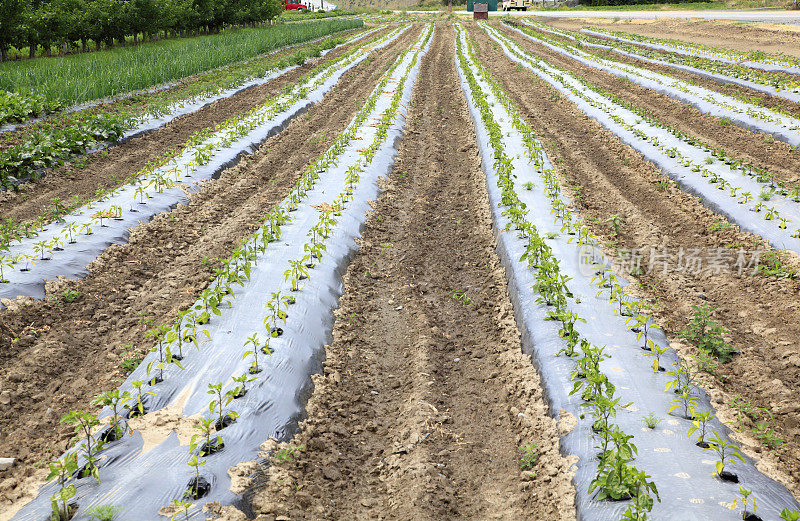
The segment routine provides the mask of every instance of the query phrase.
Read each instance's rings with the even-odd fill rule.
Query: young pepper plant
[[[83,411],[70,411],[61,420],[62,423],[73,426],[76,438],[85,440],[80,444],[79,448],[86,460],[86,464],[83,469],[79,477],[92,476],[100,483],[99,472],[96,462],[97,453],[102,450],[104,443],[101,439],[95,440],[92,434],[93,428],[100,424],[96,416]]]

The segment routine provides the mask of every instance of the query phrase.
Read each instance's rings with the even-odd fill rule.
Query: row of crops
[[[631,57],[642,61],[666,66],[721,81],[740,85],[775,96],[781,97],[797,102],[800,98],[800,76],[783,71],[764,70],[749,62],[743,63],[707,57],[668,52],[664,50],[641,46],[627,40],[615,39],[611,42],[605,38],[608,34],[587,30],[577,32],[562,30],[539,23],[531,23],[537,29],[580,44],[585,49],[607,49],[621,55]]]
[[[354,118],[327,151],[307,165],[285,199],[260,218],[262,226],[223,261],[213,282],[192,306],[180,312],[174,323],[155,325],[147,334],[157,345],[119,389],[99,395],[94,403],[106,406],[98,417],[82,410],[71,413],[63,421],[75,427],[77,442],[67,453],[50,463],[53,483],[41,491],[38,498],[19,512],[15,519],[39,519],[51,511],[63,519],[86,512],[100,504],[136,505],[120,512],[116,519],[158,519],[158,511],[165,507],[185,518],[201,517],[202,505],[209,501],[233,502],[228,469],[240,462],[256,459],[259,445],[270,436],[283,437],[302,413],[301,391],[308,385],[310,374],[318,368],[320,350],[330,340],[333,310],[341,292],[340,273],[356,247],[354,240],[378,191],[377,180],[391,168],[420,61],[429,47],[434,28],[431,23],[391,64]],[[237,139],[268,132],[264,123],[279,124],[281,115],[331,89],[344,72],[410,29],[407,25],[370,40],[310,73],[284,94],[191,145],[193,151],[170,163],[168,176],[181,176],[215,160],[220,151],[234,149]],[[140,417],[176,408],[194,428],[183,440],[176,432],[152,447],[145,440]],[[133,192],[130,203],[139,211],[165,211],[164,205]],[[208,156],[206,162],[193,160],[197,151]],[[75,262],[76,251],[63,252]]]
[[[578,418],[577,427],[562,439],[562,451],[579,456],[576,481],[578,517],[589,519],[755,519],[756,506],[763,519],[797,519],[800,514],[794,496],[781,485],[762,475],[728,437],[728,428],[717,419],[692,366],[678,357],[647,311],[646,306],[628,295],[627,282],[615,274],[583,220],[573,212],[551,164],[536,136],[491,74],[483,67],[468,33],[459,27],[455,61],[476,123],[501,256],[511,281],[512,295],[525,343],[541,373],[553,414],[569,413]],[[510,59],[544,79],[580,106],[599,110],[586,112],[617,131],[633,124],[614,106],[573,76],[522,50],[511,37],[483,22],[476,31],[486,31]],[[668,417],[666,429],[653,423],[642,427],[642,414],[649,411],[651,416]],[[618,111],[601,118],[601,109]],[[677,168],[674,162],[663,167],[667,172]]]
[[[795,188],[784,186],[771,172],[736,157],[735,152],[716,148],[665,123],[646,111],[604,91],[576,73],[565,70],[522,50],[513,40],[494,28],[488,28],[491,37],[500,44],[508,57],[524,66],[575,102],[580,109],[598,121],[660,168],[684,189],[701,197],[704,203],[748,231],[761,236],[777,248],[800,251],[800,192]],[[513,28],[522,36],[544,43],[539,38],[541,34],[523,26]],[[800,134],[792,127],[786,132],[795,139],[800,138]]]
[[[9,296],[26,295],[42,297],[45,281],[60,276],[75,276],[84,273],[85,266],[109,245],[123,240],[128,229],[186,199],[183,187],[211,177],[245,150],[257,145],[330,90],[344,73],[367,57],[370,53],[394,40],[402,30],[397,29],[392,32],[363,41],[360,45],[332,60],[322,63],[280,94],[211,128],[206,128],[194,134],[180,147],[150,163],[142,170],[132,173],[120,187],[99,193],[89,201],[60,215],[55,221],[37,226],[30,222],[13,226],[6,225],[0,244],[0,295]]]
[[[362,20],[344,19],[329,19],[288,25],[231,31],[221,34],[159,42],[116,50],[82,54],[54,60],[48,59],[27,60],[0,64],[0,91],[5,91],[0,100],[0,125],[23,122],[30,118],[49,114],[63,108],[164,85],[181,78],[260,57],[271,52],[324,37],[339,32],[364,26]],[[207,52],[208,47],[215,47],[216,53]]]
[[[130,229],[191,199],[191,193],[262,144],[341,85],[346,72],[369,65],[379,53],[393,53],[350,121],[321,155],[306,163],[276,205],[256,217],[252,232],[217,263],[212,281],[169,321],[145,318],[145,341],[154,347],[117,388],[94,396],[91,403],[102,411],[72,410],[60,420],[75,431],[67,451],[46,462],[51,474],[36,498],[16,513],[14,520],[90,519],[96,509],[118,505],[115,520],[204,519],[205,503],[236,504],[241,498],[232,488],[231,467],[260,458],[259,445],[270,437],[289,440],[303,416],[311,374],[319,372],[332,329],[345,269],[357,248],[356,241],[379,192],[379,179],[390,171],[408,117],[412,90],[434,37],[444,37],[434,23],[400,24],[313,43],[328,49],[347,44],[340,54],[322,61],[275,94],[217,124],[201,130],[129,176],[117,187],[58,205],[37,219],[0,225],[0,298],[45,297],[45,282],[61,277],[78,278],[112,244],[125,242]],[[800,140],[798,120],[689,83],[584,51],[585,36],[530,23],[456,23],[453,62],[475,126],[500,258],[505,270],[523,347],[539,371],[550,413],[560,420],[575,419],[575,427],[562,432],[561,452],[577,456],[574,479],[578,519],[643,521],[647,519],[800,520],[800,506],[788,488],[765,475],[734,441],[731,430],[716,414],[695,365],[678,356],[647,303],[638,300],[584,217],[577,211],[541,142],[497,77],[484,66],[489,59],[504,59],[545,82],[715,211],[778,247],[800,253],[800,193],[773,174],[665,123],[651,113],[529,50],[530,41],[596,68],[615,74],[786,140]],[[236,73],[208,77],[197,97],[121,126],[119,136],[157,126],[210,102],[284,75],[297,64],[253,60],[264,74]],[[723,362],[735,355],[729,345],[693,342],[703,357]],[[500,50],[495,57],[482,56],[479,38]]]

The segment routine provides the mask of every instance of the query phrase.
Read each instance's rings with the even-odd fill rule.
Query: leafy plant
[[[252,355],[253,360],[248,372],[251,374],[256,374],[262,371],[258,363],[258,354],[261,349],[260,345],[260,341],[257,333],[256,333],[247,338],[244,344],[245,348],[249,345],[253,345],[252,350],[246,351],[243,356],[243,360]]]
[[[791,511],[784,507],[780,514],[780,519],[784,521],[800,521],[800,511]]]
[[[739,497],[735,498],[730,506],[730,510],[734,510],[739,502],[741,503],[743,508],[742,517],[743,520],[747,520],[749,515],[748,510],[748,505],[752,506],[753,515],[757,512],[757,507],[754,496],[752,498],[752,491],[746,489],[740,485],[739,488]]]
[[[50,472],[46,479],[48,481],[56,478],[60,490],[51,497],[51,508],[50,521],[67,521],[71,516],[71,512],[68,501],[77,494],[77,490],[75,486],[66,484],[70,476],[76,472],[78,467],[77,457],[77,453],[73,452],[67,454],[62,458],[49,463]]]
[[[737,446],[723,438],[717,431],[713,431],[714,436],[706,440],[708,447],[703,450],[712,451],[717,454],[718,460],[715,465],[717,476],[723,477],[726,463],[732,463],[737,459],[743,462],[744,459]]]
[[[695,432],[699,433],[697,440],[697,445],[707,449],[708,443],[705,442],[705,438],[707,433],[707,426],[710,421],[714,419],[715,416],[713,412],[709,411],[703,412],[693,411],[693,418],[692,425],[688,430],[687,436],[692,436]]]
[[[711,319],[711,314],[715,308],[710,308],[706,303],[699,306],[692,306],[695,315],[685,329],[679,334],[684,338],[691,342],[701,350],[714,356],[722,362],[727,362],[731,357],[735,350],[723,339],[723,334],[727,332],[719,325]]]
[[[110,504],[105,504],[89,508],[84,511],[89,520],[98,521],[112,521],[122,509],[121,507]]]
[[[662,421],[662,418],[658,417],[652,412],[647,415],[642,417],[643,423],[650,429],[655,429],[658,424]]]
[[[185,517],[184,518],[185,521],[189,521],[189,516],[188,509],[192,506],[192,502],[185,501],[178,499],[173,499],[173,503],[175,507],[183,510],[176,510],[173,514],[170,521],[176,521],[177,516],[182,513]]]
[[[131,384],[137,392],[136,397],[136,403],[130,414],[131,417],[145,414],[148,411],[144,403],[143,397],[148,395],[152,395],[156,394],[149,390],[142,392],[142,389],[144,382],[140,380],[136,380]]]
[[[201,460],[196,454],[189,460],[188,465],[193,468],[194,476],[192,484],[187,492],[187,496],[198,500],[201,496],[200,491],[201,478],[200,477],[200,467],[206,464],[206,460]]]
[[[209,404],[209,411],[212,415],[217,414],[217,419],[216,426],[218,430],[224,428],[228,423],[234,421],[238,415],[234,410],[227,410],[226,408],[234,398],[234,393],[230,390],[224,393],[222,390],[223,382],[215,384],[208,384],[208,389],[206,393],[216,397]]]
[[[121,438],[124,432],[120,427],[120,408],[131,399],[130,391],[121,392],[117,389],[114,390],[105,392],[100,394],[92,401],[92,405],[96,405],[107,406],[111,408],[112,413],[109,419],[109,424],[114,435],[106,437],[106,441],[112,441]]]
[[[202,457],[206,457],[220,450],[225,446],[221,436],[217,435],[212,437],[213,432],[212,427],[216,421],[212,418],[201,418],[196,426],[200,433],[192,435],[190,443],[190,451],[194,451],[198,445],[198,441],[204,439],[205,443],[198,455]]]
[[[61,418],[62,423],[73,426],[76,438],[84,441],[78,446],[86,461],[86,463],[79,477],[92,476],[100,483],[99,472],[96,462],[97,453],[102,450],[104,444],[103,440],[99,439],[95,440],[92,435],[93,428],[99,425],[99,421],[95,416],[83,411],[71,411]]]
[[[617,214],[612,214],[606,221],[612,229],[614,235],[619,235],[620,229],[625,222],[624,218]]]
[[[532,469],[539,459],[539,454],[537,450],[537,445],[533,443],[529,443],[522,445],[519,449],[520,455],[520,464],[521,470],[528,470]]]

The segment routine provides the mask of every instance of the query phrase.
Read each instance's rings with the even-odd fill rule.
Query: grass
[[[128,47],[56,58],[41,58],[0,64],[0,89],[12,92],[37,93],[52,101],[57,100],[65,104],[77,104],[147,88],[263,54],[291,44],[301,43],[337,32],[363,26],[362,20],[329,19],[299,24],[278,25],[262,28],[232,30],[213,35],[153,42],[134,47]]]

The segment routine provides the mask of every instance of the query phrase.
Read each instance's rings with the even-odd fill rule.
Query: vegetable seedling
[[[194,426],[201,432],[196,434],[192,435],[190,443],[190,451],[194,451],[198,444],[199,440],[205,439],[205,443],[201,448],[198,454],[201,457],[206,457],[219,451],[224,448],[224,443],[220,435],[212,436],[212,428],[215,422],[214,418],[201,418],[199,424]]]
[[[143,381],[139,380],[132,382],[132,385],[137,392],[136,397],[136,403],[134,407],[129,413],[129,417],[133,417],[143,415],[147,413],[147,408],[144,403],[143,397],[149,395],[155,395],[155,393],[149,390],[144,392],[142,392]]]
[[[100,424],[96,416],[83,411],[70,411],[61,419],[61,423],[73,426],[76,438],[85,440],[81,444],[79,448],[86,460],[86,464],[79,474],[79,478],[89,476],[93,476],[100,483],[99,470],[96,463],[96,454],[103,449],[104,443],[102,439],[95,440],[92,434],[93,428]]]
[[[244,373],[241,375],[231,379],[239,384],[234,390],[233,398],[242,398],[247,393],[246,384],[256,380],[256,378],[248,376],[248,373]]]
[[[705,440],[707,425],[715,416],[712,411],[700,412],[694,411],[693,414],[694,418],[691,426],[688,431],[687,436],[692,436],[695,432],[699,433],[697,441],[697,445],[704,449],[709,448],[709,444]]]
[[[113,441],[119,439],[124,435],[124,431],[120,427],[120,407],[132,399],[128,390],[121,393],[117,388],[115,390],[102,393],[96,396],[92,403],[94,405],[107,406],[111,408],[112,413],[109,419],[109,423],[111,430],[104,437],[104,442]]]
[[[258,353],[260,350],[260,342],[257,333],[247,338],[244,344],[245,348],[249,345],[253,346],[252,350],[249,350],[244,353],[243,360],[249,356],[253,356],[253,361],[248,371],[251,374],[256,374],[262,371],[258,363]]]
[[[781,512],[779,516],[781,520],[786,521],[800,521],[800,511],[791,511],[785,508]]]
[[[173,499],[173,503],[177,508],[181,508],[183,510],[177,510],[172,516],[170,521],[176,521],[178,514],[184,514],[184,521],[189,521],[188,509],[192,506],[192,502],[183,501],[179,499]]]
[[[71,513],[68,501],[75,496],[77,491],[74,485],[67,486],[66,483],[70,476],[77,471],[78,466],[77,459],[77,453],[72,452],[66,455],[62,458],[49,463],[50,472],[45,480],[49,481],[56,478],[59,486],[59,491],[51,497],[51,521],[65,521],[69,519]]]
[[[729,508],[733,510],[737,507],[737,503],[741,503],[743,508],[742,519],[746,521],[755,521],[761,519],[756,515],[757,507],[754,496],[752,498],[752,491],[746,489],[740,485],[739,488],[739,497],[735,498]],[[748,506],[752,506],[752,513],[748,513]]]
[[[716,471],[715,475],[726,481],[738,482],[738,477],[733,473],[725,470],[726,463],[732,463],[737,459],[744,462],[744,458],[735,444],[724,439],[717,431],[713,431],[714,436],[707,440],[709,447],[703,450],[713,451],[717,454],[719,461],[717,461],[715,467]]]
[[[215,384],[208,384],[207,394],[217,397],[209,403],[209,413],[217,415],[216,427],[217,431],[221,430],[234,421],[238,415],[235,411],[225,409],[233,399],[233,392],[229,390],[223,394],[222,388],[223,384],[222,382]]]
[[[186,496],[194,499],[198,499],[206,494],[201,485],[200,467],[206,464],[206,460],[201,460],[196,454],[189,460],[188,465],[193,468],[194,474],[193,478],[190,482],[189,488],[186,493]]]

